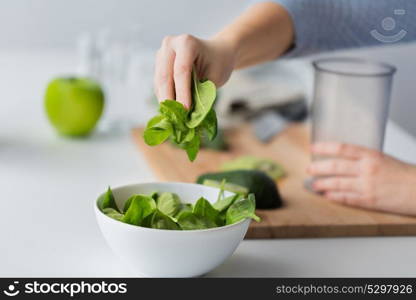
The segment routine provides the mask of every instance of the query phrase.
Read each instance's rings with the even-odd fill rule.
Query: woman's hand
[[[332,201],[348,205],[401,214],[416,215],[416,167],[402,162],[380,152],[357,146],[335,143],[319,143],[312,146],[312,153],[316,155],[332,157],[313,162],[307,170],[310,175],[318,177],[313,184],[313,189]]]
[[[191,91],[191,73],[194,66],[199,78],[212,80],[218,88],[222,86],[228,79],[234,67],[236,53],[231,43],[219,38],[214,38],[210,40],[205,40],[199,39],[190,35],[178,35],[165,37],[160,48],[157,53],[154,81],[154,88],[159,101],[167,99],[175,99],[183,104],[186,108],[190,108],[192,100]]]
[[[157,54],[154,82],[155,92],[160,102],[166,99],[175,99],[183,104],[188,108],[191,106],[191,71],[194,66],[199,79],[208,79],[212,81],[219,87],[225,83],[233,70],[275,59],[289,49],[294,40],[294,27],[291,17],[284,7],[272,2],[261,2],[252,6],[233,22],[218,33],[212,39],[204,40],[188,35],[171,36],[165,37]]]

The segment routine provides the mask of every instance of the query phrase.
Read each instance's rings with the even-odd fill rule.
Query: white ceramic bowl
[[[137,271],[138,275],[153,277],[193,277],[203,275],[218,266],[233,253],[245,235],[250,223],[249,219],[234,224],[221,227],[202,230],[190,230],[186,231],[176,230],[164,230],[147,228],[131,225],[112,219],[101,212],[94,200],[94,207],[98,224],[107,242],[114,252],[128,265]],[[202,196],[212,203],[216,201],[219,189],[196,184],[180,183],[143,183],[118,187],[113,189],[117,205],[123,208],[123,203],[134,193],[150,194],[155,191],[160,192],[172,192],[178,194],[183,202],[194,203]]]

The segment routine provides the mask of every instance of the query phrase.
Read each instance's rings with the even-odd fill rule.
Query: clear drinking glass
[[[140,122],[141,111],[142,109],[141,105],[152,93],[150,78],[149,74],[152,68],[149,68],[149,50],[145,48],[141,38],[143,35],[139,25],[136,25],[125,28],[109,29],[103,29],[96,34],[86,33],[80,37],[78,42],[79,62],[80,60],[79,72],[83,75],[93,78],[99,82],[104,90],[106,99],[105,110],[99,126],[102,131],[119,131],[124,132],[130,129]]]
[[[314,96],[312,107],[312,143],[321,142],[340,142],[358,145],[382,151],[388,114],[393,75],[397,69],[387,64],[352,58],[331,58],[318,60],[313,63],[315,71]],[[314,161],[323,157],[312,157]]]

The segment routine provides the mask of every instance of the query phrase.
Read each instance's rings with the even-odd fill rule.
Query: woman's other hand
[[[313,190],[322,193],[328,200],[348,205],[401,214],[416,215],[416,167],[402,162],[380,152],[358,146],[336,143],[319,143],[312,146],[312,153],[321,156],[326,156],[331,158],[319,160],[311,163],[307,170],[310,175],[318,177],[313,184]]]

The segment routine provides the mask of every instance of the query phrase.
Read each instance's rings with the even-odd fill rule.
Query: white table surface
[[[128,135],[116,136],[96,135],[87,140],[76,140],[57,138],[44,118],[42,96],[46,82],[55,75],[71,71],[74,65],[73,56],[58,52],[26,53],[0,52],[0,205],[1,209],[0,226],[0,277],[43,276],[135,276],[110,250],[98,229],[93,212],[92,203],[98,194],[110,184],[114,186],[127,183],[154,180],[149,168],[136,149]],[[277,239],[273,240],[251,240],[243,241],[232,257],[206,276],[415,276],[416,264],[413,259],[416,248],[416,238],[412,237],[376,238]],[[416,163],[416,140],[393,123],[389,123],[386,144],[387,152],[410,162]]]

